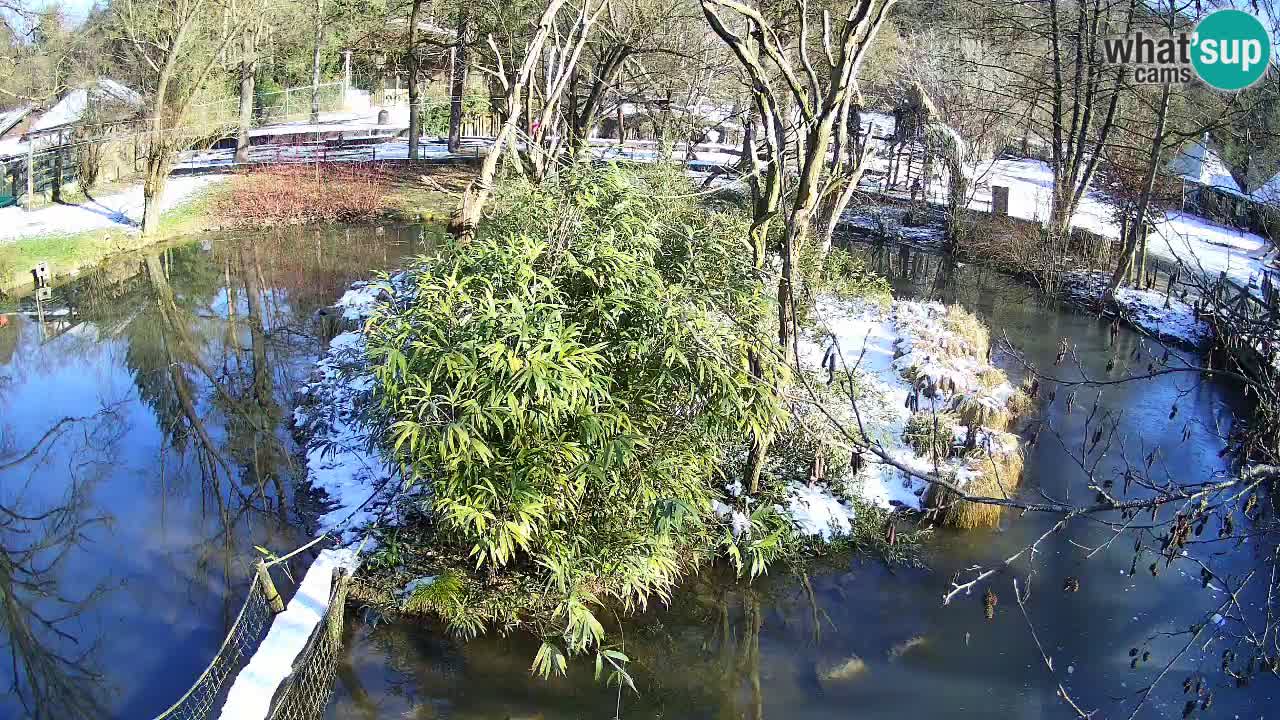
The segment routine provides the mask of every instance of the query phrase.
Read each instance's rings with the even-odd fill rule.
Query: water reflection
[[[396,264],[431,240],[415,228],[388,232],[369,230],[308,231],[214,237],[119,259],[45,295],[31,295],[0,306],[0,610],[0,646],[13,652],[0,667],[0,717],[150,718],[179,696],[213,656],[242,601],[255,545],[277,550],[294,548],[305,537],[308,497],[293,488],[299,474],[287,411],[326,339],[317,311],[333,302],[350,282]],[[295,576],[309,560],[299,556]]]

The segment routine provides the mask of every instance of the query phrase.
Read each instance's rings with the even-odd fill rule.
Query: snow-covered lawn
[[[23,238],[45,235],[64,235],[99,229],[117,229],[127,232],[137,232],[141,222],[143,210],[143,198],[142,185],[78,204],[57,204],[29,212],[19,207],[0,208],[0,245]],[[190,200],[211,186],[225,179],[219,176],[171,177],[161,199],[161,211],[168,211]]]
[[[1148,253],[1169,262],[1181,262],[1190,268],[1201,270],[1212,279],[1225,271],[1230,279],[1246,286],[1259,278],[1264,267],[1263,260],[1272,245],[1259,235],[1215,224],[1201,217],[1173,210],[1156,223],[1148,242]],[[1032,159],[1003,159],[983,163],[975,169],[974,176],[989,185],[1002,185],[1010,188],[1010,214],[1019,218],[1044,221],[1049,217],[1052,191],[1052,170],[1045,162]],[[1098,194],[1089,191],[1081,201],[1073,220],[1073,225],[1112,238],[1119,237],[1119,229],[1112,216],[1113,208]],[[974,209],[987,210],[990,206],[990,192],[984,191],[976,194],[971,205]]]

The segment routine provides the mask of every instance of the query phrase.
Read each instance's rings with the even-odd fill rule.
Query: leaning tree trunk
[[[482,165],[480,174],[465,189],[458,209],[451,221],[449,232],[464,242],[473,238],[485,204],[492,191],[498,165],[506,144],[515,137],[521,113],[521,95],[528,84],[554,20],[565,0],[550,0],[539,22],[537,29],[529,43],[524,60],[514,78],[508,85],[504,105],[510,110]]]
[[[240,87],[238,133],[234,158],[237,163],[249,163],[250,138],[249,132],[252,121],[255,79],[257,67],[256,49],[252,31],[245,30],[242,40],[243,44],[242,49],[243,55],[240,65]]]
[[[465,3],[459,11],[457,22],[450,87],[450,114],[448,144],[448,152],[458,152],[461,143],[462,123],[464,106],[463,102],[468,73],[468,56],[466,38],[469,22],[469,12]],[[513,114],[519,114],[515,107],[509,105]]]
[[[408,49],[409,72],[408,85],[409,104],[408,155],[410,160],[418,160],[419,150],[419,139],[421,132],[421,123],[419,103],[419,65],[417,49],[417,29],[421,0],[412,0],[409,22]]]
[[[323,16],[323,0],[317,0],[315,6],[314,29],[314,43],[312,63],[312,77],[310,122],[319,123],[320,108],[319,89],[321,74],[321,51],[324,33]]]

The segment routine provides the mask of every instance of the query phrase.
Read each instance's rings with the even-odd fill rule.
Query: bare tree
[[[816,21],[807,0],[798,1],[800,27],[795,48],[784,44],[782,33],[755,8],[732,0],[702,0],[702,8],[714,32],[728,45],[751,79],[755,107],[765,127],[766,162],[774,168],[773,183],[787,182],[791,200],[781,249],[782,263],[778,289],[778,341],[785,354],[795,340],[793,300],[794,268],[797,250],[807,241],[820,199],[847,178],[833,172],[828,157],[837,120],[847,118],[856,94],[856,78],[866,51],[882,25],[894,0],[858,0],[837,24],[825,10]],[[777,213],[777,201],[771,189],[755,213],[757,242],[767,237],[767,221]],[[809,46],[811,25],[821,28],[822,58],[816,66]],[[797,158],[798,174],[792,185],[784,167],[788,156]],[[732,13],[745,27],[745,35],[735,31],[721,13]],[[798,116],[794,128],[788,129],[792,113]]]
[[[234,158],[237,163],[245,163],[249,161],[250,140],[249,131],[252,126],[256,76],[258,69],[259,47],[268,34],[270,26],[261,18],[246,26],[241,35],[241,55],[239,65],[239,104],[237,138]]]
[[[147,72],[148,132],[145,138],[144,212],[142,230],[144,236],[154,233],[159,217],[159,203],[177,152],[194,133],[187,123],[195,100],[204,89],[223,52],[234,39],[239,38],[248,21],[233,4],[224,0],[126,0],[113,6],[115,27],[128,49],[128,58]]]
[[[421,134],[420,94],[419,90],[420,72],[418,42],[418,27],[422,0],[411,0],[410,8],[407,50],[409,71],[408,84],[409,105],[408,154],[410,160],[417,160],[419,153],[419,141]]]
[[[491,35],[488,40],[499,66],[488,71],[504,84],[504,105],[507,110],[507,116],[476,178],[464,190],[459,207],[450,223],[450,232],[461,239],[473,237],[484,207],[492,190],[499,162],[507,145],[515,139],[521,114],[521,97],[528,85],[547,38],[552,31],[557,16],[565,0],[549,0],[524,51],[524,56],[518,70],[510,80],[507,76],[501,54]]]
[[[324,10],[324,0],[315,0],[313,14],[313,46],[310,103],[310,123],[319,123],[320,105],[321,57],[324,38],[325,15]]]
[[[460,147],[465,95],[469,69],[468,36],[470,29],[470,8],[464,3],[457,9],[456,35],[453,47],[450,77],[450,115],[448,139],[448,151],[457,152]]]

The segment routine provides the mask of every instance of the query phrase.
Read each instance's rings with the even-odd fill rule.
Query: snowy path
[[[19,207],[0,208],[0,245],[13,242],[19,239],[44,235],[63,235],[98,229],[111,228],[137,233],[143,213],[143,187],[139,185],[126,191],[78,204],[60,204],[28,212]],[[225,179],[220,176],[171,177],[161,200],[161,211],[168,211],[189,200],[209,187]]]

